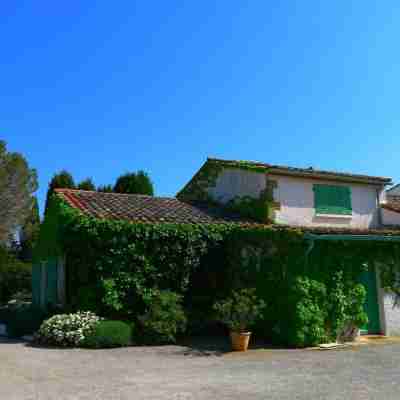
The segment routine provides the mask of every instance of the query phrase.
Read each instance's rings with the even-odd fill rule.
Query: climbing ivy
[[[223,168],[223,167],[220,163],[212,162],[208,160],[200,169],[195,175],[189,183],[177,194],[177,198],[183,201],[201,201],[214,203],[214,200],[209,196],[208,191],[211,188],[215,186],[218,177]]]
[[[214,301],[222,299],[238,288],[254,287],[267,305],[262,322],[253,331],[273,341],[295,346],[304,346],[335,338],[346,320],[358,325],[366,318],[361,306],[366,295],[358,285],[359,277],[371,262],[379,264],[383,285],[390,290],[397,290],[398,284],[400,244],[393,242],[355,241],[316,241],[313,250],[308,254],[309,243],[302,229],[270,225],[208,224],[202,225],[180,224],[134,224],[127,221],[96,219],[82,214],[55,197],[45,221],[36,255],[39,260],[61,252],[66,255],[68,301],[71,308],[81,308],[82,290],[90,290],[91,299],[87,307],[98,307],[101,315],[133,320],[144,312],[149,299],[159,290],[170,290],[185,297],[186,312],[194,303],[193,295],[208,296],[201,314],[212,318],[211,306]],[[200,273],[204,276],[211,279],[198,279]],[[53,238],[46,244],[46,239]]]
[[[206,202],[213,205],[217,204],[230,210],[238,213],[244,217],[248,217],[258,222],[265,223],[274,220],[273,195],[273,189],[277,183],[267,180],[267,168],[256,164],[242,161],[225,161],[209,159],[186,186],[177,196],[180,200],[187,201],[199,201]],[[209,189],[215,187],[217,179],[221,172],[225,168],[234,168],[265,174],[265,189],[261,191],[258,198],[247,196],[237,196],[226,204],[218,204],[216,200],[209,195]]]

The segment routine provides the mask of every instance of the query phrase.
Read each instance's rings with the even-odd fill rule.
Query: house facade
[[[318,229],[321,234],[314,238],[322,238],[325,228],[330,234],[336,230],[341,233],[336,239],[347,240],[357,240],[360,232],[374,240],[384,240],[375,234],[387,226],[400,226],[400,186],[394,191],[385,192],[386,187],[392,183],[390,178],[378,177],[356,174],[325,171],[312,168],[296,168],[256,162],[208,159],[192,179],[178,194],[178,198],[189,202],[205,200],[229,206],[234,206],[244,201],[250,204],[252,200],[260,199],[269,202],[271,210],[268,215],[268,220],[258,222],[314,229]],[[385,291],[381,286],[377,266],[373,266],[361,279],[368,292],[366,307],[370,322],[369,326],[363,327],[362,333],[379,333],[389,335],[400,335],[400,309],[397,308],[394,295]],[[331,239],[335,241],[335,236],[331,235]]]
[[[262,163],[209,159],[174,198],[168,198],[62,189],[57,189],[54,194],[66,205],[84,215],[99,219],[111,219],[124,220],[133,223],[158,224],[162,223],[185,224],[260,224],[277,226],[284,230],[288,227],[298,227],[309,246],[304,259],[312,252],[314,243],[319,240],[346,241],[358,240],[367,241],[400,241],[400,230],[390,229],[384,225],[400,225],[400,208],[386,196],[385,188],[391,184],[391,179],[364,175],[324,171],[311,168],[295,168]],[[369,319],[368,325],[362,328],[362,333],[394,335],[400,334],[400,313],[393,294],[384,290],[380,281],[379,266],[374,264],[360,278],[368,293],[365,306]],[[72,273],[69,272],[64,253],[49,254],[33,267],[33,299],[36,304],[44,307],[49,303],[68,303],[68,286]],[[48,219],[50,232],[58,222]],[[49,233],[45,244],[53,235]]]
[[[218,172],[217,176],[206,185],[202,185],[203,190],[210,199],[222,204],[226,204],[250,197],[256,199],[269,191],[273,212],[270,216],[273,223],[293,226],[316,227],[332,227],[362,229],[378,228],[382,223],[382,215],[380,205],[384,198],[385,186],[391,183],[391,178],[372,177],[361,175],[337,173],[307,169],[273,166],[267,164],[209,159],[202,168],[208,169],[207,163],[214,165]],[[191,187],[198,185],[196,174],[194,178],[177,196],[190,201],[196,200],[191,193]]]

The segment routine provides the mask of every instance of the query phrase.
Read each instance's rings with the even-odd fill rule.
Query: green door
[[[381,333],[380,324],[379,307],[377,285],[375,268],[370,266],[368,271],[366,271],[362,274],[360,282],[363,284],[366,289],[367,293],[366,300],[364,307],[368,317],[369,322],[361,328],[361,334],[377,334]]]

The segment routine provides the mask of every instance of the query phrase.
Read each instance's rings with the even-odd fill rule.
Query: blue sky
[[[6,140],[11,151],[21,151],[38,171],[40,184],[39,196],[42,206],[48,182],[55,172],[65,168],[79,180],[91,175],[97,184],[113,183],[119,174],[143,168],[151,175],[158,195],[174,195],[190,178],[208,156],[232,159],[256,160],[275,163],[390,176],[399,182],[400,118],[400,54],[398,50],[400,7],[399,1],[281,1],[277,2],[257,1],[121,1],[65,2],[16,0],[2,5],[0,30],[1,44],[0,82],[0,139]]]

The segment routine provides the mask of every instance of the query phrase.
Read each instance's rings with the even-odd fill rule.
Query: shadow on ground
[[[184,347],[178,352],[186,356],[221,356],[227,353],[231,353],[232,351],[231,345],[229,337],[219,336],[195,336],[191,337],[188,337],[178,343],[178,345]],[[267,348],[271,348],[271,346],[264,342],[259,341],[250,343],[249,350],[263,349]]]

